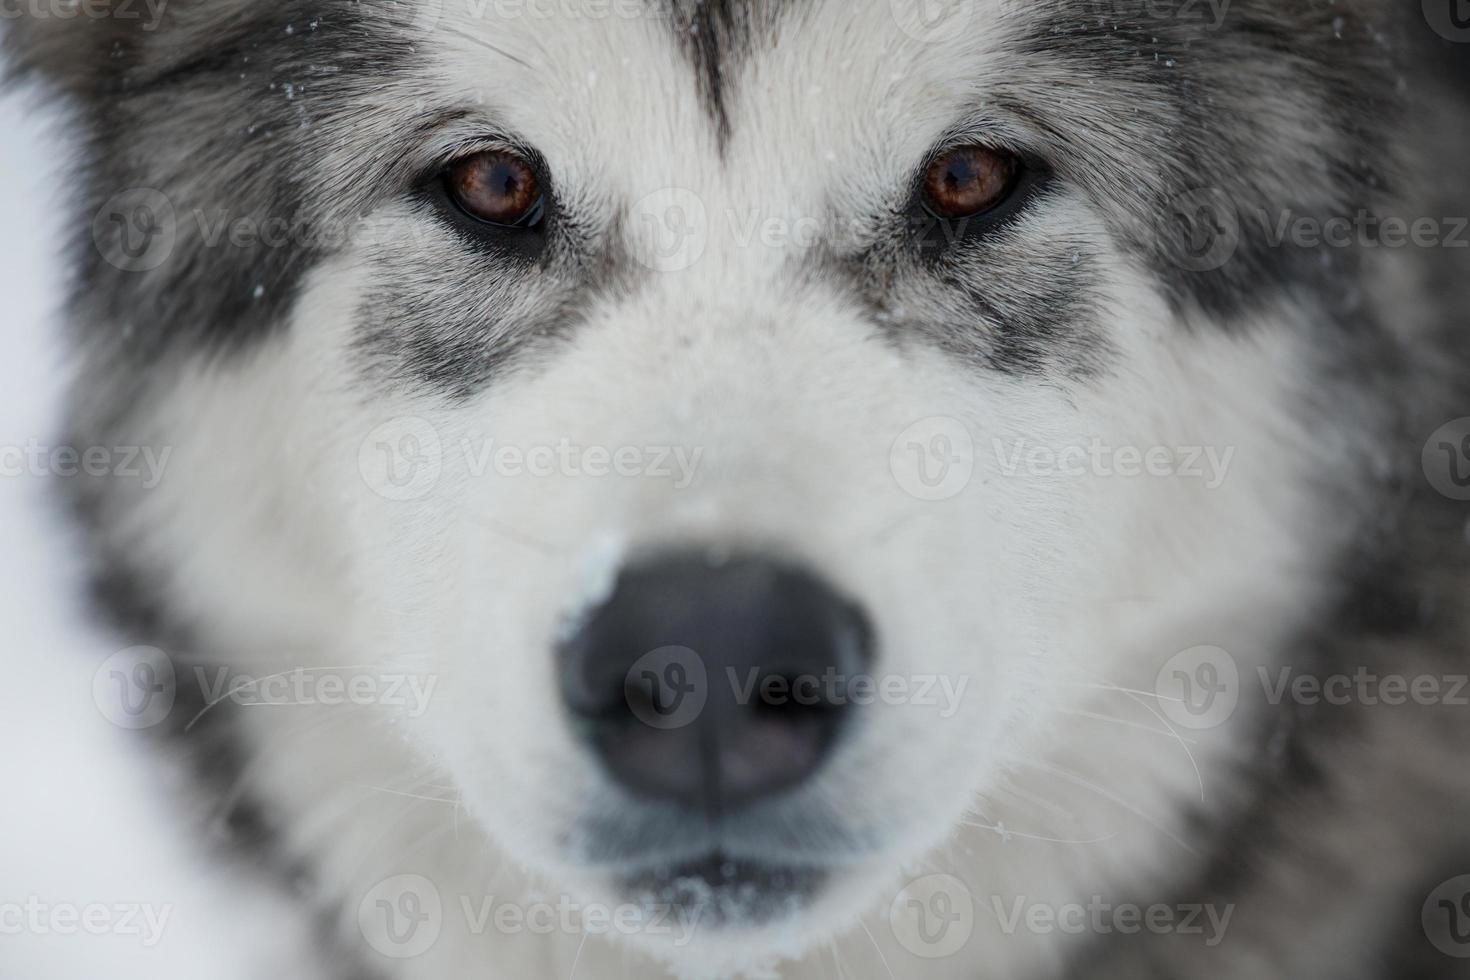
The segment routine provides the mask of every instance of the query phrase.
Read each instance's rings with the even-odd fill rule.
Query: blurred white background
[[[69,187],[57,120],[37,113],[37,94],[11,85],[0,91],[0,225],[9,244],[0,267],[0,454],[0,545],[0,825],[0,977],[4,980],[87,980],[263,977],[296,978],[302,969],[295,942],[311,928],[275,907],[261,891],[242,885],[238,870],[216,862],[184,832],[177,812],[189,802],[171,795],[170,780],[144,735],[110,725],[92,698],[93,675],[102,661],[122,644],[94,625],[79,596],[80,550],[57,503],[51,478],[15,474],[15,447],[58,444],[58,405],[65,377],[57,318],[65,269],[60,228]],[[124,927],[126,910],[145,908],[164,926],[157,944]],[[76,916],[94,915],[92,936]],[[143,917],[131,924],[148,933]],[[94,907],[108,907],[106,923]]]

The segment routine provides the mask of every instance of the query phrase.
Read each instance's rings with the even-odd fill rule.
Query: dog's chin
[[[836,868],[776,864],[712,852],[702,857],[619,872],[603,877],[595,890],[614,898],[615,904],[633,906],[649,928],[623,932],[618,937],[657,961],[681,980],[699,980],[768,974],[778,963],[802,958],[845,920],[856,916],[857,909],[832,909],[848,873]]]
[[[615,887],[648,913],[673,912],[697,923],[701,929],[723,932],[781,928],[799,919],[826,885],[830,874],[821,867],[785,866],[729,856],[716,852],[695,860],[661,865],[619,875]]]

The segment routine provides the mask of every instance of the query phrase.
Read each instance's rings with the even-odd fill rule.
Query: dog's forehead
[[[631,193],[708,179],[759,182],[747,190],[754,195],[777,184],[798,194],[806,181],[816,189],[842,169],[881,179],[925,151],[975,93],[988,49],[1017,12],[1002,0],[949,5],[949,20],[902,0],[758,0],[746,3],[669,0],[430,0],[437,72],[454,98],[484,106],[515,137],[534,145],[553,165],[607,188]]]

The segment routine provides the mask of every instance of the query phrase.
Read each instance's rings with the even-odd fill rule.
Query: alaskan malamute
[[[95,550],[97,597],[117,623],[119,652],[97,671],[99,704],[117,723],[189,752],[200,779],[179,820],[231,841],[239,875],[269,874],[321,927],[320,975],[393,978],[1261,978],[1450,976],[1470,962],[1470,620],[1470,386],[1463,310],[1470,271],[1463,105],[1451,93],[1470,23],[1452,0],[617,0],[29,0],[6,16],[12,57],[70,108],[82,165],[74,171],[72,497]]]

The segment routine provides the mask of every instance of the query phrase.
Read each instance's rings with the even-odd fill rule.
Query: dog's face
[[[682,947],[640,939],[676,963],[741,965],[803,950],[888,898],[901,872],[946,852],[1029,765],[1088,764],[1087,781],[1137,764],[1079,747],[1075,719],[1102,689],[1150,693],[1170,657],[1202,644],[1263,642],[1299,612],[1303,552],[1318,533],[1301,473],[1312,465],[1309,438],[1294,425],[1312,297],[1296,256],[1256,240],[1249,208],[1331,208],[1348,195],[1335,159],[1360,160],[1345,83],[1308,49],[1289,65],[1261,39],[1288,26],[1342,46],[1344,6],[1220,4],[1110,6],[983,0],[938,11],[887,0],[683,5],[425,3],[183,6],[157,35],[133,38],[138,74],[107,103],[146,162],[100,161],[110,191],[147,184],[172,208],[169,255],[140,261],[127,218],[98,234],[113,323],[144,310],[147,349],[179,366],[138,417],[174,451],[163,485],[130,503],[123,539],[161,576],[166,601],[212,632],[309,649],[329,662],[391,665],[435,678],[435,698],[400,724],[416,766],[451,786],[495,846],[543,880],[591,902],[706,902],[700,940]],[[310,230],[281,245],[203,241],[221,210]],[[1182,758],[1158,779],[1158,795],[1185,794],[1195,780]]]

